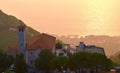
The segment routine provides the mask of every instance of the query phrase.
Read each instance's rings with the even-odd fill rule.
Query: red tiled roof
[[[53,49],[53,46],[54,48],[56,38],[47,34],[43,33],[35,37],[29,42],[26,50],[34,50],[38,48],[45,49],[51,49],[49,50]]]
[[[10,47],[9,45],[8,52],[11,53],[16,53],[17,54],[19,50],[18,49],[18,45],[11,45]]]
[[[28,44],[26,50],[36,50],[38,48],[44,49],[48,49],[52,50],[55,44],[55,42],[56,38],[47,34],[43,33],[39,35],[32,38],[32,39]],[[12,45],[10,46],[9,46],[8,50],[9,48],[8,52],[10,53],[14,53],[17,54],[19,52],[19,48],[18,45]]]

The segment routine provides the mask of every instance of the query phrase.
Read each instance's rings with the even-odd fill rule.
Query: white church
[[[50,35],[43,33],[37,36],[33,37],[27,45],[26,44],[25,28],[27,26],[21,24],[21,25],[18,26],[18,38],[19,42],[18,45],[9,46],[9,53],[14,56],[17,54],[23,53],[25,56],[26,63],[27,63],[29,68],[28,69],[29,73],[35,73],[36,70],[34,64],[35,61],[38,56],[38,54],[39,54],[41,50],[46,49],[48,49],[52,51],[55,49],[55,44],[56,38]]]

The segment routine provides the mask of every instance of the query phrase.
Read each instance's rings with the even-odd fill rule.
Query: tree
[[[50,65],[50,61],[54,58],[54,53],[53,55],[52,51],[45,49],[41,51],[38,58],[35,60],[35,65],[36,69],[40,71],[41,70],[47,73],[49,73],[47,72],[51,69]]]
[[[97,53],[90,53],[84,52],[81,52],[74,54],[69,57],[69,62],[70,60],[69,64],[71,69],[77,70],[81,73],[82,69],[83,68],[88,68],[92,70],[92,69],[96,69],[94,70],[98,71],[98,69],[105,70],[109,70],[112,66],[113,65],[111,60],[109,59],[104,55]],[[80,69],[81,71],[79,71]]]
[[[27,65],[25,61],[24,56],[23,54],[19,54],[21,55],[16,55],[15,62],[14,66],[15,64],[15,72],[18,73],[27,73]]]
[[[51,67],[54,69],[64,69],[64,70],[68,69],[69,66],[68,63],[69,60],[68,57],[62,56],[58,56],[54,58],[51,60]]]
[[[69,57],[69,61],[70,69],[77,71],[79,71],[79,73],[81,73],[82,69],[85,68],[90,68],[91,67],[91,63],[90,59],[91,61],[90,57],[91,59],[90,53],[84,52],[78,52],[80,53],[76,53],[74,54]]]
[[[12,65],[14,60],[12,56],[8,55],[7,53],[0,50],[0,73],[5,71],[7,69]]]
[[[57,49],[61,49],[62,48],[62,44],[59,42],[58,41],[55,45],[56,50]]]
[[[92,55],[93,59],[92,59],[95,67],[96,64],[96,66],[99,65],[101,70],[108,70],[112,68],[113,64],[111,60],[109,59],[104,55],[96,53],[93,53]]]

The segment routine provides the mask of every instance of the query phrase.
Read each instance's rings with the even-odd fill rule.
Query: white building
[[[36,60],[38,56],[41,51],[41,50],[46,49],[48,49],[52,51],[55,49],[55,42],[56,38],[55,37],[42,33],[44,34],[39,35],[35,37],[29,42],[27,47],[26,50],[26,62],[28,65],[30,69],[30,72],[29,73],[31,72],[32,73],[36,70],[34,65],[35,61]]]
[[[93,45],[85,45],[84,42],[80,42],[79,46],[76,46],[76,53],[81,52],[79,51],[83,51],[93,53],[99,53],[105,55],[104,49],[100,47],[97,47]]]
[[[56,38],[50,35],[44,33],[40,34],[39,35],[32,38],[33,39],[29,41],[31,42],[27,42],[29,43],[26,45],[26,41],[25,37],[26,39],[25,34],[25,26],[21,24],[21,25],[18,26],[18,38],[19,40],[18,45],[15,45],[9,46],[9,53],[14,56],[17,54],[23,53],[25,55],[25,59],[28,66],[28,73],[35,73],[36,71],[34,64],[36,59],[37,59],[39,54],[41,51],[41,50],[46,49],[53,51],[55,48],[55,44]]]
[[[61,49],[57,49],[56,47],[55,52],[56,56],[68,56],[72,54],[73,54],[72,47],[71,49],[70,44],[62,44],[62,48]]]

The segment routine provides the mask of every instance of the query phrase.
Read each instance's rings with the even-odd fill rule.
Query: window
[[[32,55],[32,52],[29,53]]]
[[[63,53],[59,53],[59,56],[63,56],[65,54]]]

